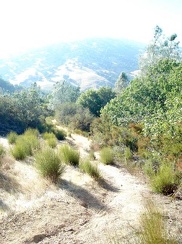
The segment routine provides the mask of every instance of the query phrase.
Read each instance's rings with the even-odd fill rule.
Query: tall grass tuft
[[[79,152],[69,146],[69,145],[66,144],[61,146],[59,151],[60,155],[61,158],[64,163],[74,165],[72,166],[77,166],[79,165],[79,161],[80,157]]]
[[[38,170],[42,176],[49,179],[53,182],[56,183],[61,175],[63,174],[65,168],[63,164],[62,166],[61,160],[58,154],[51,148],[45,148],[40,151],[38,151],[35,157],[35,165]]]
[[[100,158],[102,163],[107,164],[113,164],[114,162],[114,155],[113,150],[109,147],[105,147],[101,149],[100,154]]]
[[[18,134],[17,133],[12,131],[13,132],[10,132],[7,136],[7,137],[9,144],[14,144],[16,141],[18,137]]]
[[[40,147],[40,143],[38,138],[38,134],[36,130],[30,129],[26,131],[25,132],[24,134],[17,137],[14,147],[11,150],[12,155],[13,155],[16,160],[23,160],[28,156],[32,156],[36,150],[37,151]]]
[[[6,153],[6,151],[3,145],[1,143],[0,146],[0,167],[2,163],[2,159]]]
[[[179,181],[178,175],[174,168],[174,165],[170,164],[172,163],[163,162],[159,167],[157,173],[152,176],[151,177],[151,184],[155,192],[162,193],[165,195],[168,195],[174,193],[174,192],[177,188],[180,182]]]
[[[46,141],[48,145],[52,148],[55,148],[57,145],[57,139],[53,132],[45,132],[43,135],[43,137]]]
[[[169,238],[167,234],[166,228],[162,215],[155,205],[152,201],[148,200],[146,203],[145,211],[143,215],[141,215],[140,220],[140,224],[139,239],[140,239],[139,243],[144,244],[152,244],[156,243],[165,244],[173,244],[178,243],[174,240],[170,239]]]
[[[83,161],[79,164],[79,168],[84,172],[88,174],[92,177],[97,180],[100,179],[101,179],[101,175],[99,170],[97,166],[92,164],[89,160],[85,160]]]

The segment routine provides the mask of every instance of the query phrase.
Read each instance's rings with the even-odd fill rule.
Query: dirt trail
[[[96,182],[88,176],[81,173],[78,169],[71,167],[67,167],[62,179],[56,187],[41,179],[34,171],[31,165],[24,165],[24,171],[27,170],[27,174],[33,175],[34,188],[28,190],[22,181],[23,191],[14,193],[14,204],[7,200],[10,196],[1,189],[0,194],[1,199],[0,205],[5,204],[4,212],[9,214],[7,216],[4,214],[0,221],[0,244],[41,243],[59,243],[63,244],[70,243],[80,244],[85,243],[96,243],[101,244],[112,243],[113,237],[117,236],[121,237],[120,243],[137,243],[135,237],[135,233],[139,225],[138,218],[143,210],[145,198],[150,198],[155,199],[164,211],[171,230],[178,238],[179,244],[182,240],[182,231],[181,227],[182,221],[182,215],[181,210],[182,205],[181,201],[173,201],[169,198],[153,194],[145,182],[127,172],[127,170],[121,167],[112,166],[108,166],[98,163],[99,168],[103,174],[104,181],[100,183]],[[80,151],[81,156],[84,157],[88,155],[90,145],[90,141],[86,138],[79,135],[72,134],[68,141],[75,145]],[[11,172],[19,165],[20,167],[20,162],[15,162],[11,167]],[[38,188],[42,187],[40,193],[36,187],[36,179],[38,183]],[[23,206],[21,199],[26,200],[27,205]],[[31,199],[31,204],[27,204]]]

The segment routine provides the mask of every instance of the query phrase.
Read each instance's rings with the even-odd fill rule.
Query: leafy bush
[[[155,191],[159,193],[163,193],[164,195],[168,195],[174,193],[174,192],[177,188],[180,182],[179,181],[178,175],[174,168],[174,165],[164,162],[159,166],[159,168],[158,172],[151,177],[151,183],[154,190]]]
[[[10,144],[14,144],[16,142],[18,135],[17,133],[12,131],[13,132],[10,132],[7,136],[8,141]]]
[[[95,179],[97,179],[97,180],[101,178],[101,175],[97,166],[92,164],[89,160],[86,160],[84,161],[79,164],[79,168],[84,172],[88,174]]]
[[[35,160],[35,165],[38,170],[42,176],[47,178],[51,180],[52,182],[56,183],[61,175],[63,174],[65,167],[61,164],[61,160],[59,156],[53,149],[49,148],[45,148],[36,153]]]
[[[79,165],[79,160],[80,156],[78,151],[75,150],[68,145],[64,144],[66,145],[62,145],[60,148],[60,156],[63,162],[67,164],[70,164],[75,166]]]
[[[107,164],[113,164],[114,162],[114,155],[112,149],[108,147],[105,147],[101,149],[100,154],[100,158],[102,163]]]
[[[66,134],[67,133],[63,130],[57,129],[53,129],[53,132],[57,139],[60,140],[65,140]]]

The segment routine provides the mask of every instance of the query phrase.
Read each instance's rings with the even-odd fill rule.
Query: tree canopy
[[[111,88],[102,87],[101,89],[95,90],[91,89],[86,91],[81,94],[77,101],[78,104],[85,108],[88,108],[92,114],[98,117],[100,114],[101,108],[102,108],[112,99],[116,96],[115,92],[113,92]]]

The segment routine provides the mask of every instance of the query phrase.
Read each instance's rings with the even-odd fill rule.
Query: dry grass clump
[[[62,165],[61,160],[57,152],[55,152],[52,148],[46,147],[48,148],[43,148],[42,150],[38,151],[36,155],[35,156],[35,166],[43,177],[50,179],[52,182],[56,183],[61,175],[63,174],[65,168],[63,164]]]
[[[37,151],[40,147],[40,144],[38,136],[38,131],[34,129],[27,129],[24,134],[19,136],[18,136],[12,149],[11,148],[11,152],[13,156],[16,160],[23,160],[28,156],[32,156],[36,150]]]
[[[46,140],[47,144],[52,148],[55,148],[56,147],[58,142],[57,143],[57,139],[54,133],[52,132],[45,132],[43,135],[43,139]]]
[[[79,162],[80,156],[78,151],[74,149],[70,146],[66,144],[64,145],[62,145],[59,150],[60,157],[64,163],[73,165],[74,166],[78,166],[79,164]]]
[[[9,144],[14,144],[16,141],[18,137],[18,134],[17,133],[12,131],[13,132],[10,132],[7,136],[7,137]]]
[[[100,154],[100,158],[102,163],[107,164],[113,164],[114,162],[114,155],[113,150],[109,147],[105,147],[101,149]]]
[[[156,243],[165,244],[173,244],[178,243],[174,240],[169,238],[167,234],[166,226],[162,215],[155,205],[152,201],[149,200],[146,202],[145,211],[141,216],[140,220],[140,224],[139,239],[141,244],[152,244]]]
[[[99,170],[97,166],[93,164],[88,160],[89,159],[83,161],[79,164],[79,168],[84,172],[88,174],[92,177],[97,180],[102,178]]]

